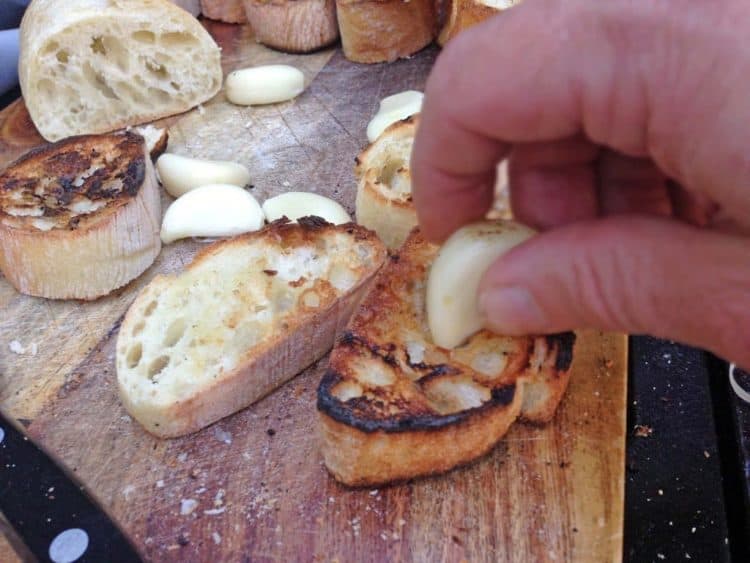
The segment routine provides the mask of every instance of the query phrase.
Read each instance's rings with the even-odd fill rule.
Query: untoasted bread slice
[[[336,16],[335,0],[244,0],[246,14],[257,40],[264,45],[286,52],[297,53],[307,53],[329,45],[338,40],[339,32]]]
[[[455,350],[441,349],[431,342],[425,314],[426,275],[439,248],[425,241],[416,228],[398,253],[383,268],[332,353],[329,367],[318,389],[318,405],[324,462],[336,479],[348,485],[373,485],[441,472],[476,459],[492,449],[519,416],[532,422],[550,421],[567,385],[575,335],[571,333],[547,337],[502,337],[483,330]]]
[[[461,32],[497,14],[503,10],[508,9],[522,0],[451,0],[449,11],[446,22],[438,37],[438,42],[442,47],[449,41]]]
[[[417,224],[417,218],[411,194],[410,158],[419,117],[415,115],[391,125],[370,145],[356,158],[355,172],[358,182],[356,201],[356,215],[358,223],[374,230],[389,248],[398,249]]]
[[[159,236],[160,202],[155,173],[141,136],[127,133],[75,137],[33,150],[7,168],[0,176],[0,269],[8,280],[22,293],[56,299],[94,299],[128,283],[152,264],[161,247]]]
[[[385,259],[386,251],[374,233],[354,224],[334,226],[316,217],[299,219],[299,223],[276,222],[260,231],[215,244],[202,251],[185,271],[173,276],[157,276],[140,294],[125,316],[117,341],[116,362],[119,393],[126,410],[148,431],[160,437],[173,437],[194,432],[259,400],[325,354],[332,347],[337,330],[344,327],[363,290]]]
[[[336,0],[338,19],[344,54],[349,60],[362,63],[392,62],[397,59],[410,56],[430,44],[436,35],[437,19],[434,0]]]

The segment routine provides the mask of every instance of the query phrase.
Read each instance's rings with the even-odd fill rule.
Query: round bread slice
[[[160,202],[156,176],[142,136],[128,132],[119,134],[75,137],[31,151],[0,174],[0,269],[11,284],[22,293],[54,299],[94,299],[128,283],[151,265],[161,249],[159,236]]]
[[[411,231],[417,224],[417,216],[412,200],[411,189],[410,158],[419,117],[415,115],[390,125],[380,136],[357,157],[355,171],[358,181],[356,200],[356,215],[358,223],[374,230],[388,247],[394,249],[400,247]]]

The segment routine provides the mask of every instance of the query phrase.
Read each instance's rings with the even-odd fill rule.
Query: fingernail
[[[539,306],[527,290],[519,287],[498,287],[489,289],[482,293],[479,300],[479,308],[486,319],[486,326],[494,332],[507,335],[521,335],[539,332],[544,325],[544,316]]]

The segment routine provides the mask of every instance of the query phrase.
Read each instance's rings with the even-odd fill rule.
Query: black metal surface
[[[629,430],[627,441],[625,544],[625,560],[633,562],[654,561],[683,561],[692,560],[709,563],[731,561],[734,537],[730,539],[722,474],[723,467],[709,382],[712,376],[712,361],[706,353],[669,342],[646,337],[634,337],[630,339]]]
[[[134,562],[141,561],[136,551],[122,533],[82,488],[12,424],[0,415],[0,510],[26,548],[40,561],[115,562]]]

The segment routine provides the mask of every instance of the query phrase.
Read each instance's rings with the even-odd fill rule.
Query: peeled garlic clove
[[[422,92],[409,90],[385,98],[380,102],[380,106],[378,112],[372,119],[368,125],[367,130],[367,135],[369,142],[374,142],[388,126],[400,120],[404,119],[421,111],[424,95]]]
[[[263,210],[268,221],[271,222],[285,216],[292,221],[297,221],[300,217],[309,216],[318,216],[333,224],[341,224],[350,222],[351,218],[344,208],[334,200],[314,193],[304,192],[288,192],[264,201]]]
[[[473,334],[482,328],[483,323],[478,309],[477,294],[481,279],[491,264],[510,249],[533,236],[536,232],[528,227],[512,221],[483,221],[466,226],[458,230],[445,242],[432,265],[427,282],[426,309],[428,324],[434,343],[443,348],[451,349],[461,344]]]
[[[250,171],[244,166],[235,162],[211,160],[196,159],[174,154],[167,153],[159,157],[156,166],[160,179],[167,192],[174,197],[180,197],[189,191],[198,187],[213,184],[229,184],[242,187],[250,182]]]
[[[256,231],[263,227],[265,218],[261,207],[255,198],[244,189],[231,185],[219,184],[202,186],[187,193],[172,203],[166,211],[162,224],[161,239],[166,244],[182,238],[199,236],[210,237],[231,236],[247,232]]]
[[[228,100],[232,103],[239,105],[259,105],[276,103],[289,100],[297,96],[304,91],[304,74],[296,68],[286,65],[267,65],[234,71],[227,76],[225,83],[225,92]]]

